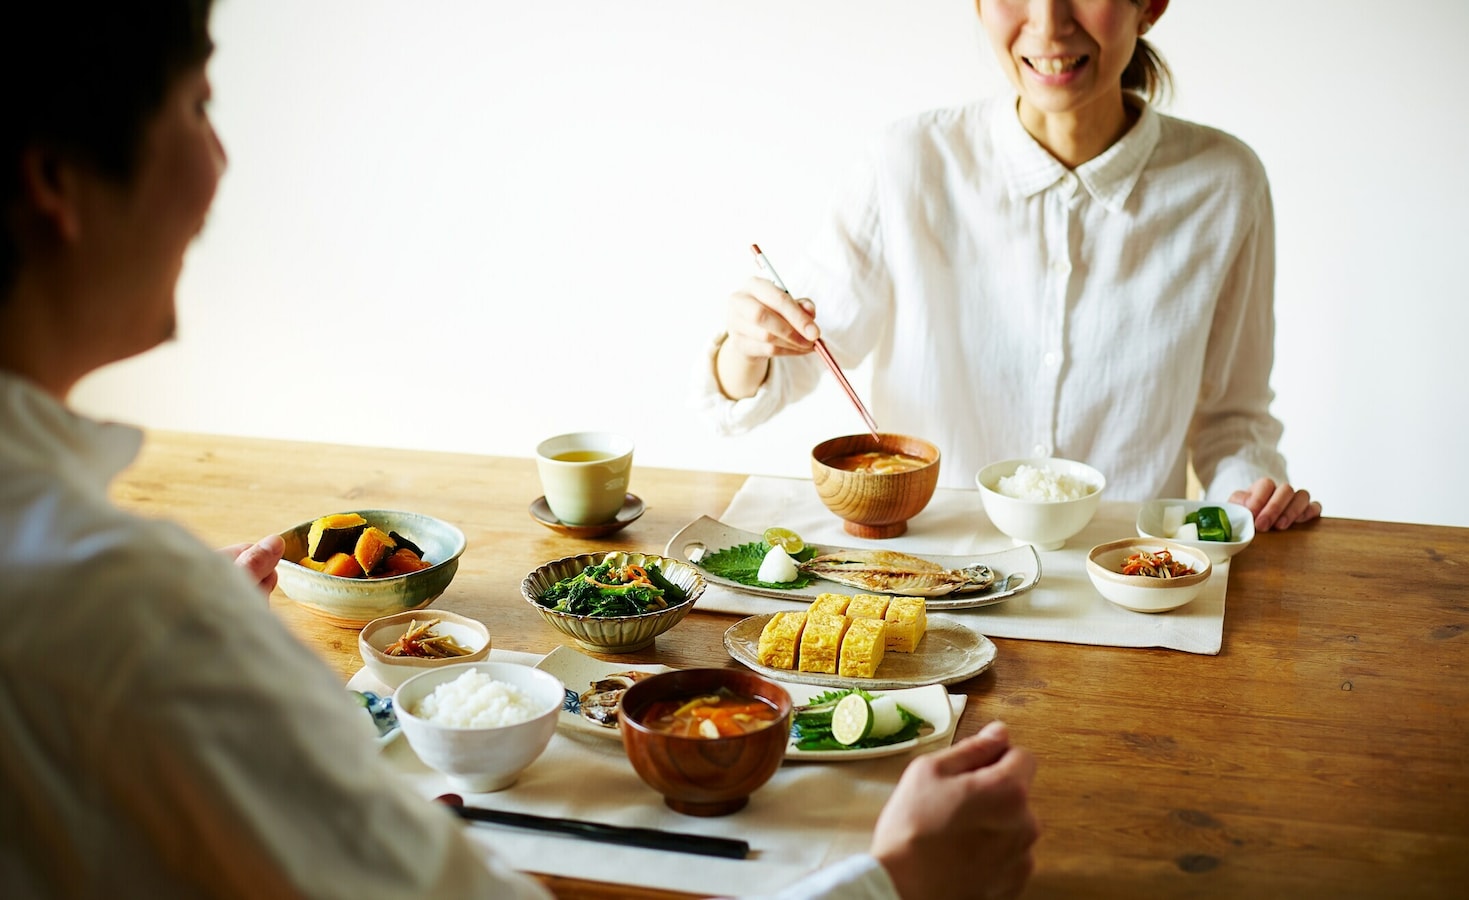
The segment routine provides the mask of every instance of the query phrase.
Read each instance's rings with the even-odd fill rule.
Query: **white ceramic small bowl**
[[[1176,542],[1147,538],[1126,538],[1104,543],[1092,548],[1087,557],[1087,572],[1094,586],[1107,600],[1133,611],[1149,613],[1165,612],[1182,607],[1197,598],[1212,574],[1212,565],[1207,554],[1199,550]],[[1194,570],[1193,574],[1170,578],[1121,574],[1121,566],[1126,559],[1141,551],[1155,552],[1161,549],[1169,550],[1174,560],[1188,565]]]
[[[976,479],[984,511],[995,527],[1018,544],[1031,544],[1040,550],[1057,550],[1087,525],[1096,513],[1106,482],[1105,476],[1095,468],[1080,462],[1057,458],[1026,458],[1001,461],[986,466],[977,473]],[[1014,475],[1021,465],[1050,470],[1090,484],[1095,488],[1084,497],[1073,500],[1040,501],[1019,499],[999,493],[999,480]]]
[[[422,763],[446,776],[450,785],[456,790],[473,793],[497,791],[507,788],[543,753],[555,731],[565,692],[562,682],[553,675],[530,666],[501,662],[462,663],[430,670],[406,679],[394,694],[394,706],[404,736]],[[501,727],[457,728],[429,721],[417,715],[422,701],[440,685],[452,681],[472,669],[516,687],[531,697],[539,712],[529,720]]]
[[[1204,551],[1215,565],[1224,562],[1250,545],[1255,535],[1254,516],[1246,507],[1231,503],[1165,498],[1147,501],[1141,506],[1136,522],[1136,529],[1140,537],[1160,538],[1169,540]],[[1171,506],[1183,507],[1185,514],[1206,506],[1223,507],[1230,522],[1234,540],[1227,542],[1179,539],[1164,533],[1163,522],[1163,510]]]
[[[421,672],[460,663],[481,661],[488,657],[492,644],[489,629],[480,621],[450,612],[415,610],[376,619],[363,628],[358,639],[359,652],[369,673],[385,686],[395,688],[408,678]],[[472,652],[462,657],[431,658],[389,655],[385,649],[398,640],[415,623],[435,621],[431,633],[451,637],[458,644]]]

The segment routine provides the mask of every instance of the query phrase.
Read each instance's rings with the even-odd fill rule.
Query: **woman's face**
[[[1162,13],[1166,3],[1146,0],[977,0],[976,6],[999,63],[1020,94],[1023,114],[1083,116],[1100,109],[1112,114],[1120,113],[1122,100],[1121,77],[1131,59],[1139,34]]]

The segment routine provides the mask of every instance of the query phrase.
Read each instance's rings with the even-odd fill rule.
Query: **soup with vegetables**
[[[838,456],[823,460],[824,464],[837,469],[875,474],[893,474],[915,470],[929,464],[928,460],[904,454],[882,451],[868,451]]]
[[[722,688],[717,691],[682,700],[663,700],[651,704],[640,718],[642,725],[653,731],[677,736],[715,739],[742,735],[768,727],[779,719],[779,710],[762,699],[737,693]]]

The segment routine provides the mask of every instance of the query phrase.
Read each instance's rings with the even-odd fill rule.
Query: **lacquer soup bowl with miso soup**
[[[637,681],[623,692],[619,713],[619,729],[629,761],[642,780],[662,795],[668,808],[692,816],[724,816],[747,806],[750,795],[772,777],[785,758],[794,706],[792,696],[778,684],[743,669],[696,668],[665,672]]]
[[[923,439],[907,435],[862,433],[830,439],[815,446],[811,453],[811,466],[814,486],[823,504],[841,519],[845,532],[861,538],[882,539],[897,537],[906,532],[908,522],[928,505],[937,487],[940,465],[940,452],[937,446]]]

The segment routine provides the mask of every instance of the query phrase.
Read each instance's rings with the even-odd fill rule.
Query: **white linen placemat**
[[[1037,586],[1004,602],[978,609],[943,611],[986,636],[1126,647],[1159,647],[1201,654],[1217,654],[1221,648],[1229,563],[1217,564],[1202,594],[1186,607],[1166,613],[1149,614],[1130,611],[1110,603],[1095,590],[1085,570],[1089,548],[1113,539],[1136,536],[1135,520],[1140,504],[1103,500],[1092,522],[1057,551],[1039,551],[1042,575]],[[839,519],[821,503],[810,480],[751,475],[741,487],[720,519],[726,525],[759,534],[773,524],[792,529],[809,542],[854,548],[879,547],[917,554],[959,555],[995,552],[1015,545],[986,519],[977,490],[938,489],[929,505],[911,521],[905,535],[881,541],[859,539],[845,532]],[[747,614],[767,613],[792,608],[790,601],[757,596],[710,584],[697,604],[701,610]]]
[[[729,816],[704,818],[676,814],[638,776],[626,758],[621,742],[561,726],[542,756],[505,791],[480,794],[459,792],[469,806],[747,840],[752,847],[749,859],[734,860],[592,842],[545,833],[479,824],[467,825],[472,839],[523,871],[720,896],[772,893],[826,864],[866,850],[878,814],[908,761],[917,753],[948,746],[953,736],[895,756],[842,762],[787,762],[752,796],[747,807]],[[385,760],[428,799],[450,791],[446,778],[424,766],[401,735],[383,750]],[[392,695],[364,669],[349,679],[348,688]],[[533,665],[541,659],[537,655],[494,649],[490,660]],[[950,694],[956,723],[968,698]]]

